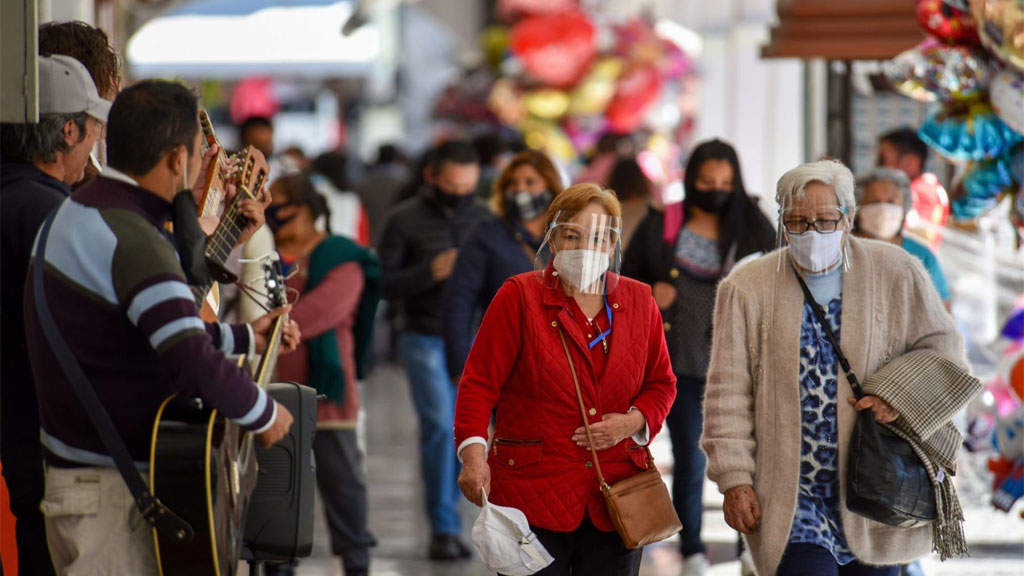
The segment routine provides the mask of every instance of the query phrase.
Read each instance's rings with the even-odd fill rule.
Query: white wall
[[[775,0],[662,0],[656,3],[656,12],[698,32],[705,43],[699,62],[701,78],[696,135],[698,140],[717,137],[730,142],[738,149],[747,190],[764,198],[760,205],[771,217],[775,216],[774,190],[777,179],[782,173],[805,160],[804,63],[799,60],[765,60],[760,57],[760,47],[768,41],[770,27],[775,18]]]

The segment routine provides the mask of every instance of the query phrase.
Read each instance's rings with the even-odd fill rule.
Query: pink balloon
[[[645,67],[636,67],[626,71],[619,81],[616,93],[606,111],[607,116],[611,130],[618,133],[628,133],[634,131],[640,124],[649,108],[657,101],[662,85],[661,77],[657,68],[650,66]]]

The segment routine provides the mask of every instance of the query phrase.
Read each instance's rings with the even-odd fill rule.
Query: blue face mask
[[[543,216],[546,212],[553,198],[552,192],[546,190],[537,195],[526,191],[510,192],[506,193],[506,209],[510,219],[521,221],[531,221]]]

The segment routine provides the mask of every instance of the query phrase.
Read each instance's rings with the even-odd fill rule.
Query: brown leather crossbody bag
[[[563,332],[559,330],[560,336],[570,367],[580,408],[598,479],[612,522],[626,547],[633,549],[666,539],[681,530],[682,526],[673,506],[667,487],[654,464],[654,460],[649,448],[644,446],[647,455],[646,470],[612,485],[605,481],[592,437],[577,375]]]

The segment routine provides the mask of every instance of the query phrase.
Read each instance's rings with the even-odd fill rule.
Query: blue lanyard
[[[606,297],[604,299],[605,307],[609,324],[608,329],[600,334],[588,344],[588,348],[591,349],[603,341],[611,334],[612,328],[612,313]],[[608,346],[606,342],[604,346]]]

